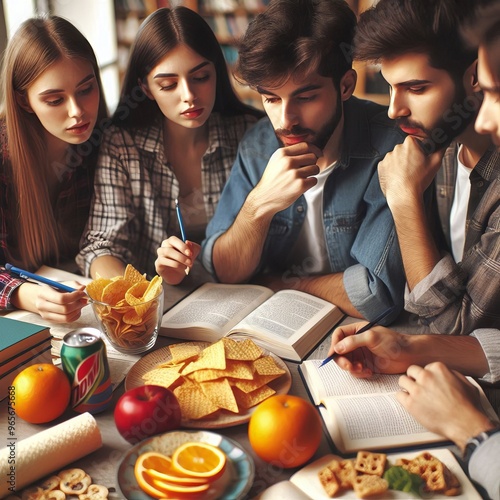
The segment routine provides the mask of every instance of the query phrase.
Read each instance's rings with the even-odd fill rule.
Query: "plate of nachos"
[[[290,389],[292,380],[290,372],[285,362],[271,352],[265,350],[249,339],[224,338],[214,343],[197,341],[176,343],[153,351],[141,358],[131,369],[125,378],[125,390],[147,384],[160,385],[168,388],[175,394],[181,407],[182,419],[181,426],[188,428],[210,429],[229,427],[248,422],[253,411],[257,405],[274,394],[286,394]]]

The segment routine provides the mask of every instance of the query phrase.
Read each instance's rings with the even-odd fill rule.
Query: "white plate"
[[[441,499],[454,500],[482,500],[480,496],[466,475],[450,450],[445,448],[430,448],[430,449],[387,454],[388,465],[394,465],[398,458],[411,459],[420,454],[427,451],[440,460],[453,472],[459,481],[462,489],[461,494],[452,497],[441,494],[430,494],[424,498],[435,500]],[[318,473],[333,459],[342,460],[336,455],[327,455],[311,463],[292,476],[291,481],[306,492],[310,498],[317,500],[330,500],[319,480]],[[285,482],[273,485],[257,497],[260,500],[274,500],[288,490],[289,485]],[[382,494],[370,496],[370,500],[410,499],[417,500],[417,496],[402,491],[388,490]],[[353,490],[347,490],[340,494],[334,498],[349,499],[358,499]]]
[[[224,500],[233,500],[243,498],[251,487],[254,479],[255,469],[252,458],[233,440],[212,432],[200,431],[174,431],[143,440],[128,451],[118,467],[117,480],[122,497],[131,500],[149,500],[153,498],[142,490],[135,479],[134,466],[139,455],[148,451],[156,451],[170,456],[177,447],[186,442],[203,442],[218,446],[226,454],[227,464],[223,476],[215,481],[209,490],[203,493],[203,500],[217,499]]]
[[[133,365],[125,379],[125,390],[144,385],[143,375],[157,366],[170,360],[171,356],[170,350],[167,346],[151,352],[142,357],[137,363]],[[211,419],[207,419],[193,420],[183,419],[181,425],[184,427],[204,429],[213,429],[229,427],[239,425],[248,422],[255,407],[238,414],[235,414],[226,410],[220,410],[215,418]],[[267,384],[275,390],[277,394],[286,394],[290,390],[292,379],[289,369],[283,360],[272,353],[264,350],[264,355],[271,355],[279,367],[286,371],[284,374]],[[194,341],[193,344],[201,347],[202,349],[211,344],[208,342]]]

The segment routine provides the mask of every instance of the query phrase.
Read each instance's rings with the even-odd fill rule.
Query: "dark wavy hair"
[[[428,54],[431,67],[447,71],[456,80],[461,78],[464,72],[477,56],[477,52],[465,43],[460,32],[460,25],[465,19],[473,14],[475,7],[475,0],[380,0],[375,6],[362,13],[359,20],[354,40],[354,57],[359,60],[376,61],[398,57],[407,53],[415,53]]]
[[[172,50],[182,43],[214,64],[216,73],[216,96],[213,111],[226,115],[251,114],[259,117],[264,116],[261,112],[241,102],[232,88],[222,50],[211,28],[199,14],[185,7],[180,6],[172,9],[160,8],[148,16],[141,25],[131,49],[127,70],[124,79],[120,100],[113,117],[114,124],[129,127],[139,127],[148,125],[162,114],[156,102],[147,98],[139,83],[144,81],[151,70]]]
[[[356,16],[344,0],[273,0],[264,12],[260,13],[250,24],[239,45],[239,58],[236,70],[237,78],[253,88],[261,86],[278,88],[292,75],[299,78],[316,71],[323,76],[332,78],[337,89],[342,77],[352,66],[352,45],[356,22]]]

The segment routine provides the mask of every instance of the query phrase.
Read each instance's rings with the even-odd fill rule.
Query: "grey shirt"
[[[471,479],[481,485],[486,491],[491,499],[496,500],[500,500],[500,431],[491,436],[479,446],[476,449],[472,454],[469,463],[469,475]]]

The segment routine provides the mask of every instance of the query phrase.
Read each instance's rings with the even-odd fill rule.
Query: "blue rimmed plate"
[[[209,490],[203,493],[203,500],[215,499],[228,500],[240,499],[245,497],[252,485],[255,473],[255,468],[252,458],[246,454],[239,444],[228,438],[216,433],[205,431],[172,431],[164,434],[143,440],[128,451],[119,465],[117,476],[117,481],[122,497],[128,500],[152,500],[152,498],[141,489],[134,476],[134,465],[139,455],[149,451],[154,451],[171,456],[176,448],[186,442],[202,442],[217,446],[226,454],[227,460],[226,469],[222,477],[213,482]]]

